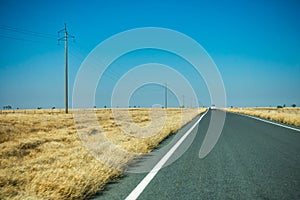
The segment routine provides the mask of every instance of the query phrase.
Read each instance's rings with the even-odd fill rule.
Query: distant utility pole
[[[165,107],[167,110],[167,94],[168,88],[167,83],[165,83]]]
[[[64,41],[65,47],[65,112],[68,113],[68,39],[71,38],[76,38],[73,36],[68,34],[66,23],[64,25],[64,29],[58,31],[58,41]],[[64,34],[61,38],[60,35],[62,33]]]
[[[186,96],[182,95],[182,99],[183,105],[182,103],[182,108],[185,108],[185,104],[184,99],[185,101],[185,97]]]

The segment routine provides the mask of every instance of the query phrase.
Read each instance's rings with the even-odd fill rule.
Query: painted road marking
[[[234,113],[234,114],[238,114],[239,115],[244,116],[255,119],[261,121],[275,125],[286,128],[300,132],[300,129],[295,128],[291,127],[281,124],[280,124],[270,121],[256,117],[248,115],[238,113]]]
[[[127,197],[126,200],[134,200],[138,198],[143,191],[155,176],[163,166],[173,154],[180,145],[187,137],[198,124],[207,113],[209,110],[208,108],[207,110],[195,123],[177,142],[165,155],[154,167],[147,175],[135,188]]]

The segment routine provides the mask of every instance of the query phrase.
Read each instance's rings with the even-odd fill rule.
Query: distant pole
[[[57,32],[60,36],[60,33],[64,33],[64,35],[63,37],[59,37],[58,41],[64,41],[65,47],[65,113],[68,113],[68,39],[71,38],[76,38],[73,36],[68,34],[66,23],[64,25],[64,29],[63,29]]]
[[[167,95],[168,87],[166,82],[165,84],[165,107],[167,110],[168,105],[167,107]]]
[[[182,99],[183,105],[182,103],[182,108],[186,107],[185,106],[184,104],[185,104],[184,100],[185,96],[183,95],[182,94]]]

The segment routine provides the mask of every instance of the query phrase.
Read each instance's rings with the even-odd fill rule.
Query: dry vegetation
[[[249,115],[259,117],[284,123],[297,126],[300,126],[300,108],[234,108],[230,109],[226,109],[228,111]]]
[[[0,116],[0,199],[83,199],[91,195],[104,188],[105,183],[120,177],[125,166],[129,162],[136,156],[150,152],[154,148],[166,137],[170,134],[176,132],[181,126],[189,121],[204,110],[192,109],[168,109],[166,121],[161,129],[153,136],[150,131],[141,135],[136,131],[147,130],[129,126],[132,132],[126,134],[122,129],[122,123],[126,125],[130,123],[129,118],[125,116],[126,110],[120,110],[117,122],[110,109],[96,109],[96,115],[99,123],[103,128],[101,132],[95,126],[75,126],[72,114],[63,114],[61,110],[53,110],[1,111]],[[131,120],[139,127],[148,127],[150,130],[153,126],[150,109],[131,109],[129,112]],[[152,117],[155,117],[157,123],[164,121],[161,115],[161,109],[152,112]],[[89,145],[92,141],[96,141],[97,147],[91,145],[86,147],[94,153],[93,157],[84,145],[81,140],[87,140]],[[81,134],[77,135],[77,129],[84,130]],[[118,148],[111,150],[109,144]],[[84,119],[89,123],[89,118]],[[110,163],[112,157],[114,162]],[[119,154],[121,150],[124,154]]]

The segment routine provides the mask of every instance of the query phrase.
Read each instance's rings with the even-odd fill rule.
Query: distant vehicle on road
[[[208,108],[211,110],[212,110],[216,109],[216,107],[214,104]]]

